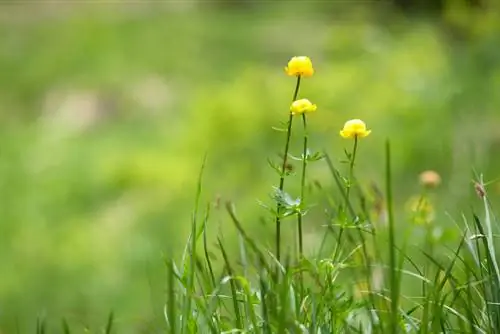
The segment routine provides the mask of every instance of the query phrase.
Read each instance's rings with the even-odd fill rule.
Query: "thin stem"
[[[303,131],[304,135],[303,140],[302,166],[301,184],[300,201],[300,209],[297,215],[297,228],[299,247],[299,255],[298,260],[301,261],[303,257],[303,240],[302,223],[303,211],[305,207],[305,185],[306,173],[308,158],[308,140],[307,123],[307,119],[305,113],[302,114],[303,127]],[[303,276],[301,271],[300,276],[300,295],[302,299],[303,293]]]
[[[299,252],[299,259],[302,259],[303,255],[303,244],[302,223],[302,219],[303,215],[302,211],[304,207],[305,199],[304,201],[305,195],[305,184],[307,164],[308,152],[308,140],[307,123],[307,119],[305,113],[303,113],[302,116],[304,136],[303,141],[302,165],[301,186],[300,200],[301,212],[297,213],[298,223],[298,230]]]
[[[346,196],[345,209],[343,210],[347,211],[347,208],[349,204],[349,200],[350,190],[352,186],[353,179],[354,161],[355,163],[356,154],[358,146],[358,137],[357,134],[354,138],[354,142],[353,151],[350,160],[349,170],[348,181],[346,192]]]
[[[358,146],[358,138],[357,134],[354,138],[354,142],[352,154],[349,158],[349,172],[346,187],[345,205],[343,209],[344,216],[347,220],[347,210],[349,206],[349,201],[350,191],[352,184],[354,165],[357,150]],[[340,250],[340,243],[345,229],[342,225],[337,238],[336,248],[334,254],[334,260],[338,254]]]
[[[285,146],[281,171],[279,187],[279,191],[282,192],[284,188],[284,184],[285,174],[288,158],[288,154],[292,127],[293,115],[290,113],[287,130],[287,134]],[[276,255],[278,262],[280,259],[280,252],[281,244],[280,246],[281,234],[281,221],[280,217],[282,206],[280,202],[277,203],[276,218]],[[296,100],[299,90],[301,80],[301,76],[298,76],[293,97],[292,102]]]

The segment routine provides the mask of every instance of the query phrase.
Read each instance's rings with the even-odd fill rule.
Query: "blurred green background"
[[[185,1],[103,2],[94,1],[0,2],[0,228],[0,333],[34,331],[37,317],[45,317],[56,327],[64,316],[76,328],[95,328],[105,323],[108,312],[114,309],[120,333],[150,333],[161,326],[165,273],[162,256],[179,254],[189,232],[197,178],[204,153],[208,153],[203,202],[233,199],[247,228],[272,240],[272,224],[259,221],[267,215],[256,199],[265,200],[278,179],[265,160],[281,152],[285,137],[271,128],[286,120],[295,81],[282,72],[291,55],[309,55],[317,73],[303,82],[300,95],[318,104],[318,111],[310,117],[311,145],[316,150],[326,149],[336,161],[343,158],[343,148],[351,145],[337,136],[340,128],[349,118],[362,118],[374,132],[360,144],[358,174],[363,181],[383,184],[384,139],[392,139],[397,203],[403,203],[418,190],[418,173],[431,168],[442,174],[439,209],[457,216],[470,205],[472,168],[485,173],[486,180],[496,179],[500,165],[500,12],[496,1],[241,1]],[[209,229],[214,233],[222,229],[229,244],[237,244],[225,214],[216,210]],[[325,164],[314,164],[311,178],[327,185],[333,183]],[[306,241],[315,244],[314,232],[321,233],[318,222],[310,221]],[[498,199],[500,190],[495,182],[488,190]],[[300,137],[294,137],[293,152],[299,155]]]

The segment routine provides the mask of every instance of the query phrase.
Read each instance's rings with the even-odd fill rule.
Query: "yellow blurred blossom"
[[[314,71],[310,57],[304,56],[295,56],[297,57],[292,57],[288,64],[285,68],[285,72],[290,76],[298,76],[309,77],[313,75]]]
[[[409,212],[412,216],[414,222],[418,224],[422,224],[423,225],[431,223],[435,218],[435,214],[434,207],[431,202],[427,197],[419,196],[413,196],[407,201],[406,207]]]
[[[367,130],[366,128],[366,124],[361,120],[357,119],[353,119],[346,122],[343,128],[340,132],[340,135],[344,138],[362,138],[368,136],[371,132],[371,130]]]
[[[308,99],[301,99],[294,101],[291,105],[290,110],[292,114],[292,115],[296,115],[315,111],[318,107],[316,105],[311,103]]]
[[[428,170],[423,172],[422,172],[419,177],[420,182],[423,186],[431,188],[435,188],[436,187],[441,183],[441,179],[440,175],[436,172],[432,170]]]

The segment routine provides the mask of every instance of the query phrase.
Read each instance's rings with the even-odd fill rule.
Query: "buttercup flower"
[[[288,64],[285,68],[285,72],[290,76],[298,76],[309,77],[313,75],[314,71],[310,57],[304,56],[295,56],[297,57],[292,57]]]
[[[344,138],[357,138],[355,137],[362,138],[368,136],[371,132],[371,130],[367,130],[366,127],[365,123],[361,120],[357,119],[353,119],[346,122],[343,128],[340,132],[340,135]]]
[[[292,115],[296,115],[315,111],[318,107],[316,105],[311,103],[308,99],[302,99],[294,101],[291,105],[290,110]]]
[[[431,188],[437,187],[441,182],[441,178],[439,174],[436,172],[432,170],[429,170],[422,172],[419,177],[420,182],[423,186]]]

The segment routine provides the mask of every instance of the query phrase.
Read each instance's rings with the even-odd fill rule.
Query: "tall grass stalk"
[[[390,311],[391,317],[389,333],[397,333],[399,325],[399,297],[400,293],[399,284],[399,277],[396,254],[395,229],[395,224],[393,208],[392,179],[391,168],[391,153],[389,140],[387,140],[385,145],[386,165],[386,187],[387,209],[389,236],[389,241],[388,245],[389,249],[389,261],[390,271],[389,275],[390,285]]]

